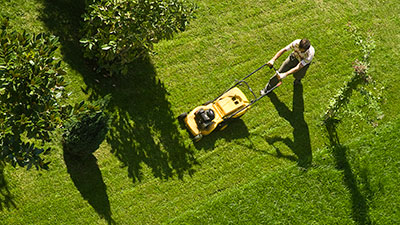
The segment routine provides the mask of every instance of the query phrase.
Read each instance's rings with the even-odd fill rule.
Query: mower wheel
[[[218,124],[217,128],[220,132],[221,131],[227,128],[229,124],[230,120],[230,119],[226,120],[225,120]]]
[[[178,116],[178,120],[181,121],[182,121],[186,118],[188,114],[186,113],[187,112],[183,113]]]
[[[202,134],[199,134],[197,135],[192,139],[196,142],[197,142],[201,140],[203,136]]]

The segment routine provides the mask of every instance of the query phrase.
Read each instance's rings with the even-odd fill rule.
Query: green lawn
[[[400,195],[397,191],[400,158],[399,151],[400,119],[398,115],[400,70],[398,63],[400,36],[400,6],[394,1],[381,2],[369,0],[328,1],[278,0],[219,1],[197,0],[197,19],[190,24],[188,30],[156,45],[154,54],[133,64],[128,76],[109,78],[94,73],[84,62],[79,44],[79,21],[83,8],[83,1],[52,0],[2,0],[1,14],[9,17],[16,30],[26,29],[35,32],[46,31],[60,36],[60,55],[68,72],[67,76],[72,103],[85,99],[93,99],[110,94],[112,98],[109,110],[113,113],[112,126],[107,138],[96,152],[84,162],[63,155],[59,131],[51,144],[54,149],[46,158],[52,162],[49,171],[27,170],[0,164],[0,224],[166,224],[400,224]],[[277,51],[295,39],[308,37],[317,52],[302,86],[294,89],[291,76],[269,97],[264,98],[241,118],[223,131],[213,133],[195,145],[175,119],[178,115],[214,98],[239,79],[266,63]],[[359,28],[359,34],[365,37],[370,33],[377,46],[371,57],[370,73],[379,88],[383,87],[381,108],[384,116],[375,128],[359,117],[345,118],[336,130],[338,136],[335,143],[330,142],[329,135],[321,124],[322,116],[329,105],[329,101],[350,78],[352,73],[352,62],[363,55],[348,29],[349,22]],[[274,73],[265,67],[248,80],[255,90],[260,90]],[[278,59],[277,64],[282,63],[287,54]]]
[[[181,216],[171,220],[171,224],[217,224],[221,223],[242,224],[272,224],[276,223],[291,224],[367,224],[371,223],[382,224],[396,224],[400,222],[397,188],[396,182],[400,179],[398,172],[400,157],[399,148],[400,142],[397,138],[400,134],[400,119],[378,129],[373,133],[364,135],[332,151],[327,150],[316,153],[314,158],[318,163],[313,168],[306,172],[300,170],[295,166],[291,166],[267,173],[248,184],[240,186],[209,200],[201,206],[193,210],[189,210]]]

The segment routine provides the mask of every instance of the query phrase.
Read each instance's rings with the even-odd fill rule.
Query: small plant
[[[366,39],[359,35],[357,28],[349,23],[348,26],[349,30],[355,39],[356,44],[361,46],[362,58],[361,60],[356,59],[353,63],[353,68],[354,70],[351,78],[330,101],[329,106],[323,117],[323,120],[326,125],[339,122],[338,115],[340,111],[352,116],[358,116],[362,119],[366,120],[375,126],[377,125],[368,113],[373,112],[378,116],[374,117],[380,120],[383,116],[379,106],[379,102],[381,99],[378,94],[377,98],[374,93],[378,89],[375,87],[371,90],[368,89],[368,85],[376,85],[368,72],[369,68],[369,58],[375,47],[374,42],[370,36]],[[362,96],[364,101],[357,105],[357,109],[347,106],[355,90]]]
[[[107,98],[99,100],[93,103],[88,104],[84,102],[75,105],[71,110],[71,116],[65,126],[65,130],[63,136],[63,146],[65,152],[74,155],[84,158],[96,151],[105,138],[107,131],[108,133],[109,118],[104,109],[108,102],[108,96]]]

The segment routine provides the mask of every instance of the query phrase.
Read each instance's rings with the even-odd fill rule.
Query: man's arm
[[[282,79],[286,77],[291,74],[295,73],[300,70],[300,69],[304,67],[304,65],[300,62],[301,63],[297,63],[299,64],[288,71],[283,73],[278,73],[279,79]]]
[[[273,58],[266,64],[271,67],[272,67],[274,63],[281,55],[287,51],[286,48],[282,48],[281,50],[277,52]]]

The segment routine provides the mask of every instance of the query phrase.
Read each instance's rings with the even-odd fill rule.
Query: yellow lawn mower
[[[195,108],[188,113],[183,113],[178,116],[178,120],[184,123],[186,127],[192,136],[194,141],[197,141],[201,140],[203,136],[208,135],[216,129],[222,130],[226,128],[231,120],[240,117],[248,111],[252,105],[271,92],[281,84],[281,82],[275,74],[269,81],[263,93],[258,98],[249,85],[245,80],[246,79],[267,65],[266,63],[241,80],[237,81],[234,85],[213,100],[207,102],[202,105]],[[243,84],[245,84],[254,97],[254,99],[250,100],[245,95],[237,86]],[[275,67],[270,67],[272,68],[276,71]]]

